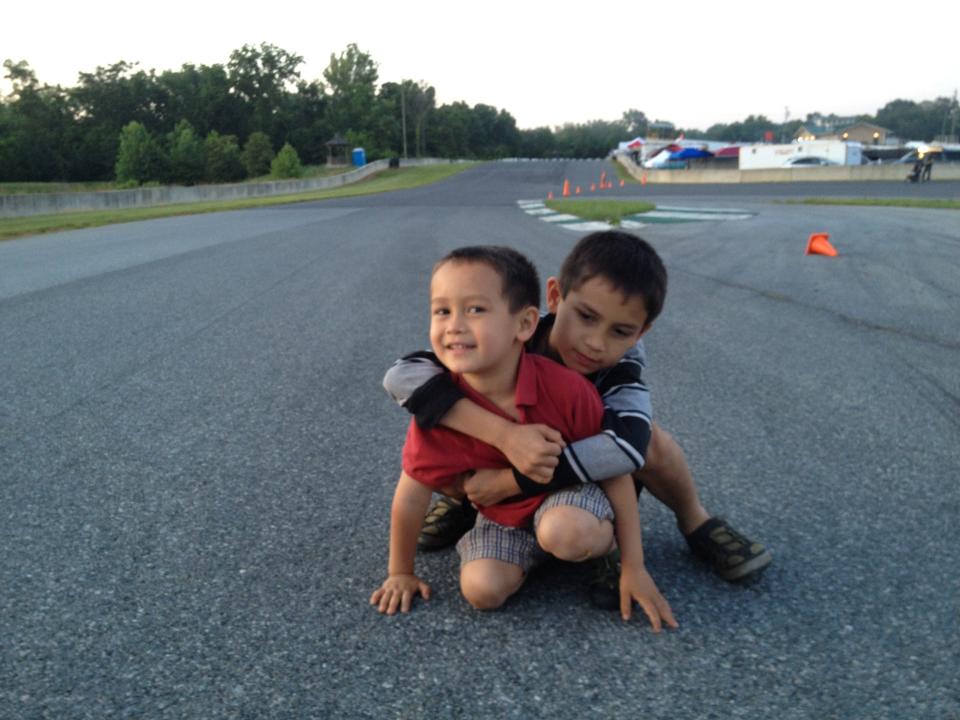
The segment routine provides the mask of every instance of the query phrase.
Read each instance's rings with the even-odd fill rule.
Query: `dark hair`
[[[502,295],[508,302],[511,313],[515,313],[529,306],[540,308],[540,283],[536,268],[528,258],[514,249],[503,246],[484,246],[469,246],[456,249],[445,256],[434,266],[434,273],[442,265],[448,262],[473,262],[486,264],[498,274],[502,282]]]
[[[649,243],[639,237],[622,231],[611,230],[592,233],[582,238],[564,260],[559,277],[559,285],[563,297],[594,277],[601,277],[628,298],[635,296],[643,297],[648,316],[647,323],[653,322],[662,310],[667,290],[667,272],[660,257]]]

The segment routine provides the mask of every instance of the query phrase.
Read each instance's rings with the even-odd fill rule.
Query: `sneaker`
[[[619,586],[621,567],[619,549],[615,549],[608,554],[590,561],[593,565],[594,576],[588,586],[588,591],[591,603],[594,607],[604,610],[619,610],[620,606]]]
[[[469,530],[473,527],[476,520],[476,511],[472,505],[468,506],[441,495],[428,511],[417,544],[420,550],[429,551],[438,550],[454,544]]]
[[[693,553],[707,563],[722,578],[731,582],[743,580],[762,571],[771,563],[772,557],[762,544],[750,540],[735,530],[721,518],[712,517],[691,533],[685,537]]]

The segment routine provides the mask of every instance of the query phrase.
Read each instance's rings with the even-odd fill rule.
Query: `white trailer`
[[[849,142],[825,140],[783,144],[760,144],[743,146],[740,151],[739,166],[741,170],[779,168],[783,167],[794,158],[811,157],[823,158],[837,165],[860,165],[862,161],[862,144],[858,142]]]

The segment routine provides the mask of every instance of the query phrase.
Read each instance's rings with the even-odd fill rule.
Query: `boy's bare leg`
[[[679,527],[695,555],[707,562],[715,572],[728,581],[742,580],[761,571],[771,563],[772,557],[762,544],[749,539],[721,518],[711,517],[701,504],[693,478],[681,448],[669,434],[657,425],[653,425],[645,467],[635,474],[646,489],[674,512]]]
[[[476,610],[490,610],[498,608],[521,587],[526,577],[520,566],[496,559],[478,559],[465,563],[461,569],[460,577],[461,591],[465,598]]]
[[[692,532],[709,519],[710,515],[701,504],[693,478],[682,449],[672,436],[657,425],[653,424],[645,465],[636,475],[644,487],[675,514],[680,531],[686,535]]]

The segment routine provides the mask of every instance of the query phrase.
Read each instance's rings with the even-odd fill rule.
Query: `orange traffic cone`
[[[619,183],[619,185],[622,189],[625,185],[625,181],[621,179]]]
[[[641,185],[645,186],[647,183],[647,174],[645,171],[642,175],[641,180]]]
[[[590,188],[591,192],[595,192],[596,190],[596,184],[592,182]]]
[[[581,188],[580,186],[576,186],[575,190],[575,194],[579,195],[580,193],[581,195]]]
[[[554,199],[553,192],[549,190],[547,198],[548,200],[552,200]]]
[[[812,233],[809,238],[805,253],[807,255],[815,254],[833,257],[838,257],[838,252],[829,241],[829,233]]]
[[[569,197],[570,193],[570,187],[569,180],[565,179],[563,184],[562,195],[564,197]]]

